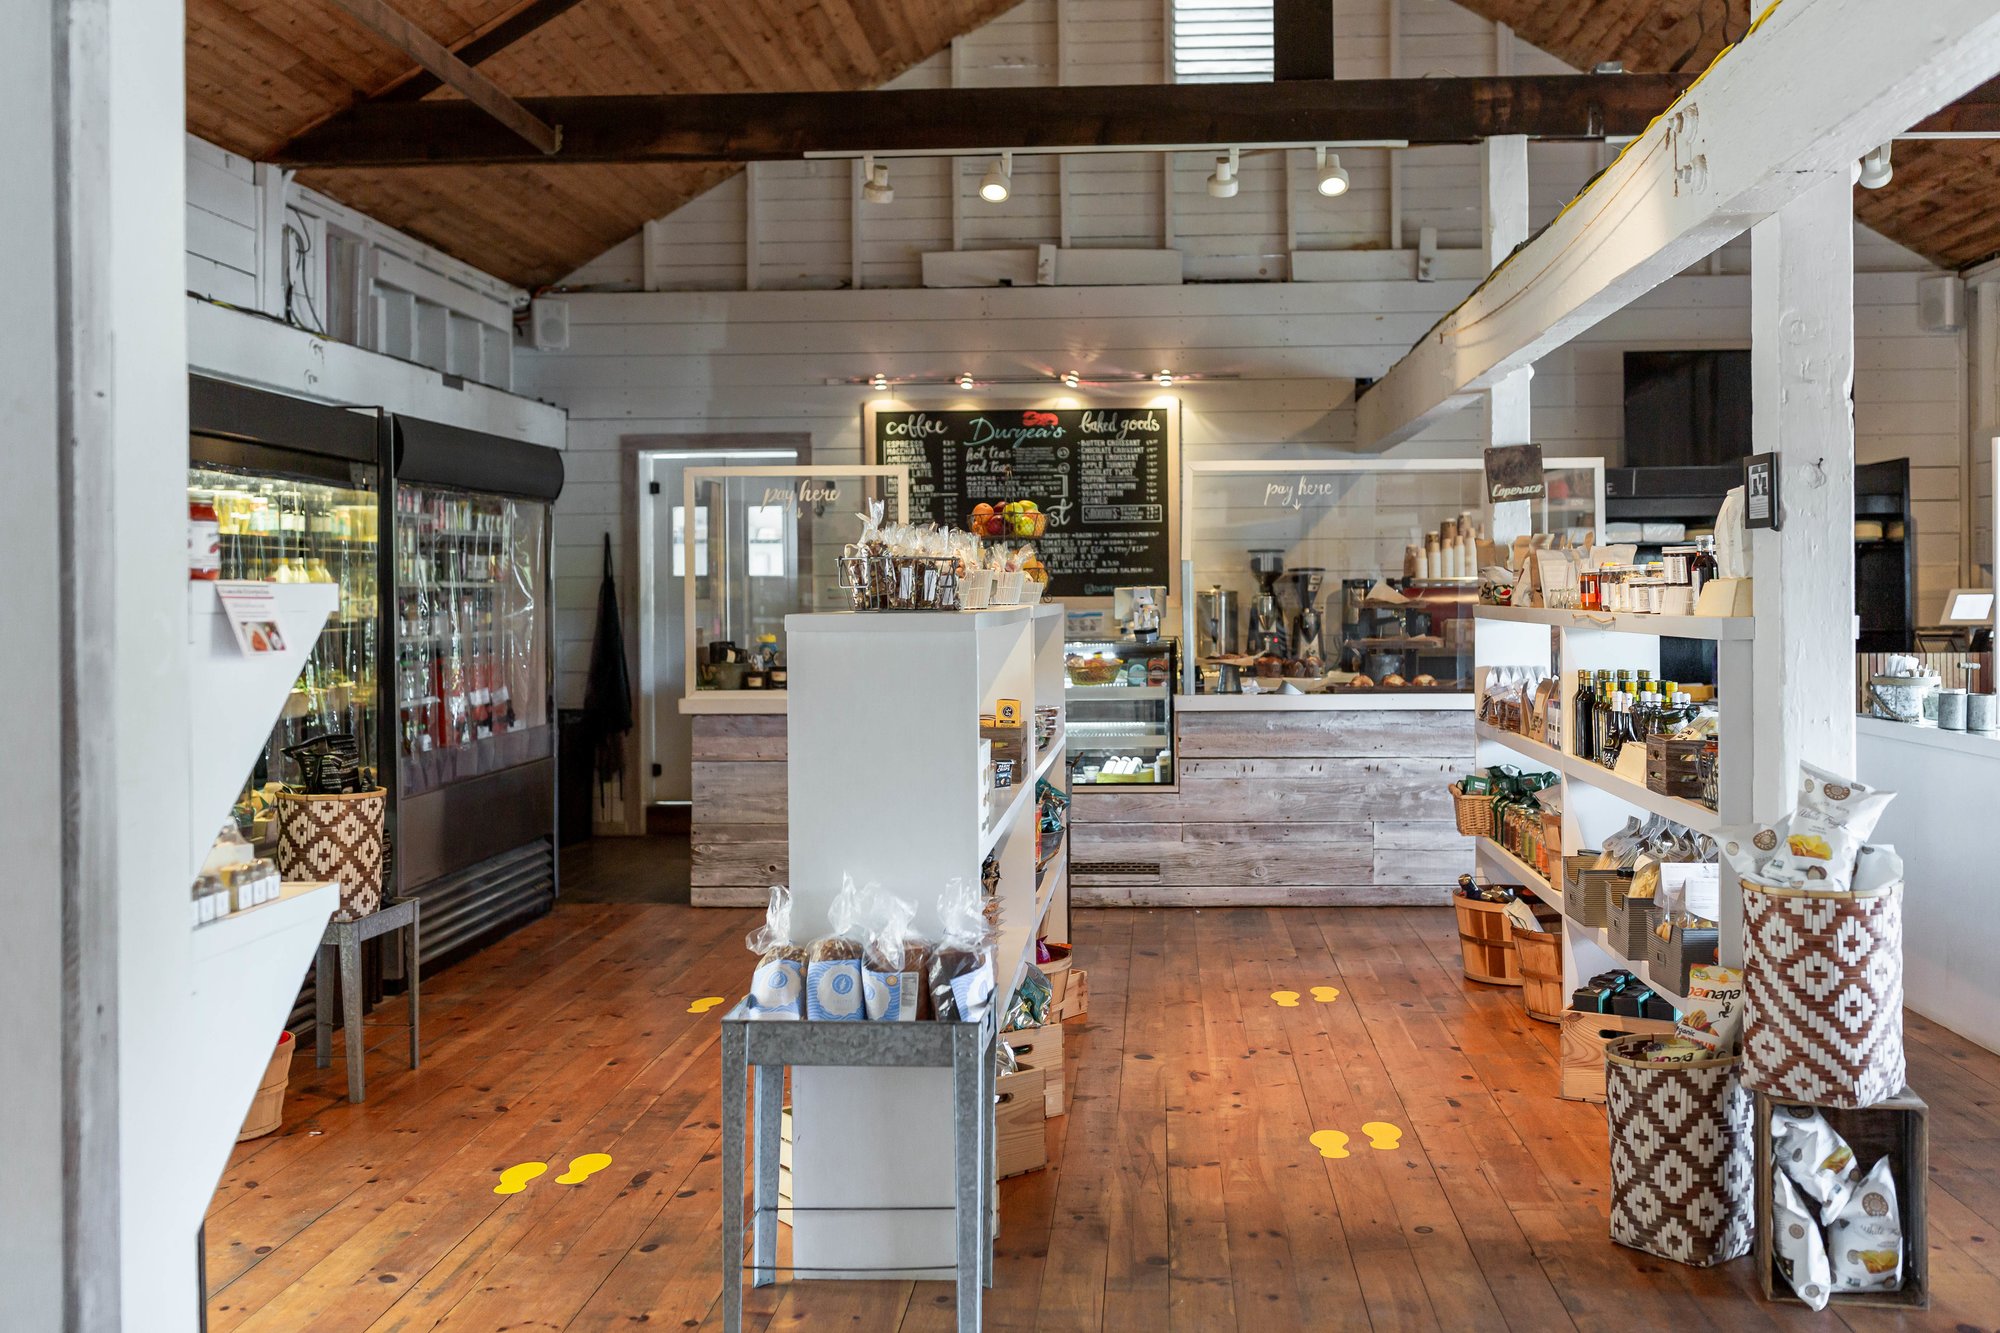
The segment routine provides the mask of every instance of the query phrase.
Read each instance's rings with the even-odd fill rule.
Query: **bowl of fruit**
[[[983,503],[974,507],[967,519],[967,530],[978,536],[992,538],[1033,539],[1043,535],[1047,525],[1047,515],[1039,511],[1033,500],[1015,500],[997,507]]]

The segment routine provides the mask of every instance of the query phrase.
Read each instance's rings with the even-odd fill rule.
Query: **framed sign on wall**
[[[863,439],[868,463],[908,467],[910,521],[964,527],[975,506],[1031,499],[1048,518],[1046,532],[1034,543],[1052,578],[1047,597],[1062,600],[1108,598],[1120,586],[1164,586],[1175,596],[1178,511],[1179,402],[1154,400],[1143,405],[1113,404],[1086,406],[1025,403],[940,407],[881,402],[863,408]]]

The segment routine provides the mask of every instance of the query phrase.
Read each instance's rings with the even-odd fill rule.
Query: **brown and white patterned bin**
[[[277,863],[285,880],[339,881],[341,901],[334,920],[351,921],[375,912],[381,905],[384,855],[385,789],[378,788],[360,793],[325,795],[279,793],[277,800],[280,834]]]
[[[1754,1186],[1753,1101],[1740,1082],[1735,1057],[1656,1065],[1633,1057],[1652,1037],[1631,1037],[1612,1042],[1606,1050],[1612,1193],[1610,1232],[1614,1242],[1690,1266],[1709,1267],[1749,1253],[1754,1237]]]
[[[1906,1080],[1903,1023],[1901,882],[1872,890],[1836,895],[1744,884],[1745,990],[1744,1081],[1751,1089],[1784,1100],[1838,1108],[1868,1107],[1898,1094]]]

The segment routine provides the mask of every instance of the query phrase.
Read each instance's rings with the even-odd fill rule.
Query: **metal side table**
[[[361,943],[399,929],[408,984],[410,1068],[419,1068],[420,960],[420,901],[414,897],[381,906],[377,911],[351,921],[329,921],[318,950],[317,977],[314,988],[314,1015],[316,1066],[325,1069],[331,1064],[332,998],[329,982],[337,961],[346,1033],[346,1056],[350,1102],[364,1102],[363,988],[361,962]]]
[[[771,1286],[776,1280],[781,1113],[786,1066],[945,1068],[952,1070],[956,1201],[944,1208],[954,1212],[958,1333],[978,1333],[982,1325],[981,1288],[992,1286],[996,1152],[995,1109],[995,1014],[976,1022],[759,1021],[749,1019],[741,1002],[722,1021],[723,1328],[728,1333],[742,1329],[745,1129],[749,1111],[748,1074],[755,1070],[753,1234],[750,1268],[754,1287]]]

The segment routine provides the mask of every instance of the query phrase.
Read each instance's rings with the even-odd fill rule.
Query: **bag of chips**
[[[1801,764],[1800,798],[1783,842],[1762,872],[1772,882],[1792,887],[1815,886],[1843,893],[1852,890],[1857,856],[1895,793],[1874,789],[1851,779],[1844,779],[1808,764]]]
[[[914,905],[871,884],[863,893],[861,916],[865,929],[863,965],[864,1012],[867,1019],[879,1021],[915,1021],[918,1017],[924,990],[921,943],[908,938],[908,927],[915,914]]]
[[[1843,1291],[1897,1291],[1903,1286],[1903,1242],[1896,1188],[1889,1157],[1884,1157],[1855,1185],[1827,1230],[1826,1243],[1836,1288]]]
[[[1711,1056],[1734,1055],[1744,1016],[1744,985],[1741,971],[1713,964],[1690,967],[1686,1008],[1676,1024],[1676,1036],[1700,1046]]]
[[[934,1017],[939,1021],[976,1021],[983,1019],[992,1005],[996,986],[994,974],[995,932],[987,917],[982,889],[955,877],[949,882],[938,900],[941,940],[931,959],[929,975]]]
[[[771,887],[765,923],[746,936],[746,946],[759,956],[745,1008],[747,1018],[762,1020],[798,1020],[802,1018],[807,951],[791,939],[791,898],[786,886]]]
[[[1797,1188],[1801,1198],[1809,1202],[1821,1222],[1830,1224],[1846,1203],[1860,1170],[1852,1149],[1819,1111],[1807,1106],[1777,1104],[1771,1108],[1772,1159]]]
[[[842,888],[828,907],[829,934],[815,941],[809,950],[806,978],[806,1018],[818,1021],[857,1021],[865,1019],[861,962],[864,950],[860,920],[863,893],[844,875]],[[871,884],[869,892],[880,892]]]
[[[1781,1171],[1772,1178],[1772,1219],[1774,1252],[1778,1270],[1801,1300],[1815,1311],[1825,1310],[1832,1291],[1832,1277],[1825,1244],[1818,1223],[1806,1212],[1789,1178]]]

